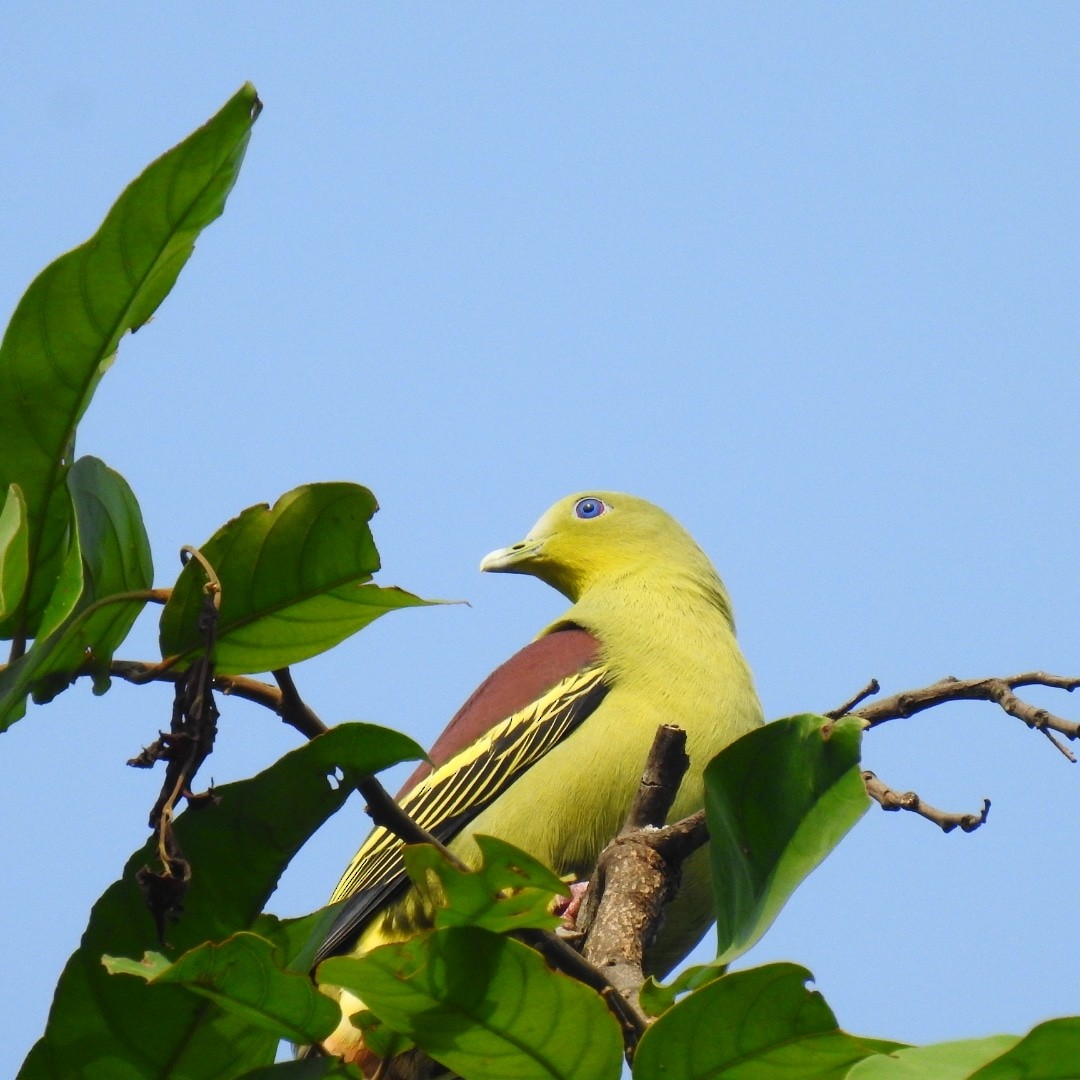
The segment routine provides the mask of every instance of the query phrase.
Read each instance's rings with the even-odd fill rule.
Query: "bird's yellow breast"
[[[604,845],[620,830],[658,726],[672,723],[686,730],[690,768],[674,805],[671,820],[682,818],[703,806],[703,767],[722,748],[763,721],[750,670],[737,645],[725,596],[720,604],[711,589],[654,574],[632,577],[585,596],[549,630],[573,621],[599,637],[611,689],[592,716],[515,783],[514,799],[505,799],[481,813],[451,846],[467,859],[476,857],[471,833],[491,833],[530,852],[560,872],[587,877]],[[666,969],[692,947],[712,919],[705,857],[698,857],[684,871],[683,889],[668,916],[670,946],[660,943],[662,958],[649,966]]]

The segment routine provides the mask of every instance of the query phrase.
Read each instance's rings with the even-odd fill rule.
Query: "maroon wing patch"
[[[440,766],[495,725],[525,707],[559,682],[595,661],[599,655],[600,643],[591,633],[578,627],[568,627],[544,636],[526,646],[492,672],[463,705],[434,744],[429,754],[436,767]],[[424,762],[411,775],[395,797],[399,800],[433,769]]]

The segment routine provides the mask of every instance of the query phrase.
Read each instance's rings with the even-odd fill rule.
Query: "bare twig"
[[[327,730],[326,726],[305,704],[302,710],[294,710],[287,708],[282,691],[271,684],[243,676],[227,676],[215,675],[212,682],[213,689],[223,694],[244,699],[267,708],[279,715],[284,722],[292,726],[307,738],[311,739]],[[138,685],[153,682],[175,683],[183,676],[170,665],[138,661],[115,660],[109,666],[110,675]]]
[[[1078,759],[1053,733],[1072,741],[1080,737],[1080,723],[1066,719],[1023,701],[1014,693],[1017,688],[1029,686],[1043,686],[1072,692],[1080,686],[1080,677],[1061,676],[1036,671],[1005,677],[993,677],[963,680],[947,677],[927,687],[902,692],[867,704],[846,705],[825,715],[834,718],[850,713],[861,717],[871,728],[893,719],[905,718],[947,702],[961,700],[980,700],[994,702],[1004,711],[1020,720],[1030,728],[1041,732],[1072,763]],[[853,700],[860,703],[867,694],[863,693]]]
[[[272,673],[280,691],[280,699],[276,710],[284,722],[292,726],[310,739],[327,731],[327,727],[310,707],[302,699],[294,683],[289,667],[275,669]]]
[[[867,698],[877,694],[880,690],[880,684],[876,678],[871,678],[865,686],[841,706],[823,715],[833,719],[838,719],[853,712],[857,706]]]
[[[947,834],[958,827],[963,831],[969,833],[974,831],[986,822],[991,804],[989,799],[984,799],[981,811],[977,814],[966,814],[943,811],[925,803],[914,791],[898,792],[885,784],[871,771],[863,771],[862,776],[868,793],[884,810],[891,811],[905,810],[913,812],[936,824]]]
[[[357,786],[366,803],[365,810],[376,825],[385,828],[407,844],[428,844],[434,847],[458,870],[472,869],[453,853],[436,837],[424,829],[402,809],[374,775],[368,775],[358,779]]]

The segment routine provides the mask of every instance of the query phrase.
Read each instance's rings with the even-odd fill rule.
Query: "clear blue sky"
[[[1080,10],[1071,5],[323,4],[281,14],[261,4],[21,4],[0,12],[0,307],[5,317],[44,263],[90,235],[123,185],[251,78],[265,101],[238,186],[153,323],[124,344],[83,425],[79,447],[124,473],[142,501],[161,586],[172,582],[180,544],[200,542],[237,511],[307,481],[350,478],[372,487],[383,507],[374,524],[387,582],[472,605],[399,612],[294,674],[325,720],[371,719],[430,741],[479,679],[560,610],[561,598],[532,579],[479,576],[480,556],[519,537],[557,496],[592,486],[629,490],[663,504],[694,533],[725,575],[768,716],[835,706],[874,675],[891,691],[939,679],[1041,668],[1077,673],[1080,165]],[[1043,740],[987,706],[954,707],[870,735],[865,758],[883,778],[953,810],[995,801],[989,825],[978,834],[944,836],[916,818],[872,812],[797,897],[749,960],[803,962],[849,1031],[916,1042],[1024,1029],[1047,1016],[1080,1012],[1075,921],[1080,774]],[[82,684],[0,736],[0,923],[5,929],[0,1075],[11,1075],[44,1024],[53,984],[96,899],[139,844],[160,778],[123,765],[168,719],[168,691],[121,687],[99,700]],[[351,803],[290,870],[273,908],[294,915],[322,904],[367,826]],[[227,701],[219,749],[206,771],[219,783],[252,773],[295,743],[290,731],[255,708]],[[151,657],[156,629],[148,615],[122,655]],[[1080,703],[1048,695],[1041,700],[1076,718]]]

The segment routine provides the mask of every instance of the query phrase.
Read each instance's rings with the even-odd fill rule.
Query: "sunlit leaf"
[[[378,508],[369,490],[351,482],[303,485],[283,495],[272,508],[262,504],[248,508],[216,532],[199,550],[220,579],[221,596],[215,655],[216,670],[222,674],[242,674],[272,670],[289,665],[329,649],[389,610],[430,603],[405,591],[368,584],[380,560],[367,523]],[[178,656],[180,667],[192,661],[204,648],[198,620],[206,575],[194,559],[182,571],[161,619],[160,640],[162,657]]]
[[[432,845],[410,845],[403,852],[406,870],[421,889],[430,889],[430,876],[438,881],[438,890],[435,923],[437,927],[475,925],[496,932],[527,928],[554,929],[562,921],[549,910],[555,895],[569,895],[569,888],[555,873],[530,855],[495,837],[476,835],[475,840],[481,855],[481,867],[476,870],[458,870]]]
[[[278,1038],[304,1044],[320,1041],[331,1033],[341,1018],[337,1004],[318,990],[308,975],[284,970],[271,942],[251,932],[239,932],[221,942],[208,942],[186,952],[173,963],[140,963],[108,957],[105,966],[110,973],[138,975],[157,985],[180,985],[207,998],[242,1020],[271,1032]]]
[[[0,673],[0,731],[24,715],[26,695],[31,692],[36,702],[48,701],[81,674],[93,674],[96,693],[108,688],[108,667],[114,652],[127,635],[146,599],[135,595],[151,587],[153,574],[149,544],[136,499],[123,478],[94,457],[82,457],[68,472],[67,481],[75,511],[73,532],[60,576],[42,627],[49,632],[35,641],[28,652]]]
[[[333,957],[319,966],[319,981],[349,989],[390,1026],[408,1036],[429,1055],[469,1080],[618,1080],[623,1050],[618,1025],[597,993],[549,967],[538,953],[513,939],[474,927],[453,927],[420,935],[403,942],[382,946],[359,958]]]
[[[861,1059],[896,1049],[899,1044],[857,1038],[839,1030],[834,1014],[819,993],[806,990],[805,983],[812,976],[804,969],[792,964],[775,964],[723,976],[685,997],[657,1019],[642,1038],[634,1058],[633,1080],[793,1080],[840,1080]]]
[[[26,503],[20,487],[12,482],[8,487],[4,503],[0,513],[0,622],[16,609],[24,594],[28,577],[28,529]]]
[[[404,735],[365,724],[347,724],[334,729],[289,754],[252,779],[216,788],[217,804],[184,811],[176,820],[174,831],[194,873],[181,920],[168,930],[168,946],[161,947],[135,878],[139,868],[155,863],[155,844],[149,843],[129,859],[122,879],[110,886],[95,905],[80,947],[66,965],[58,985],[45,1034],[34,1047],[19,1075],[21,1080],[67,1080],[71,1061],[78,1061],[86,1077],[183,1076],[187,1080],[219,1080],[272,1062],[278,1038],[180,987],[145,984],[139,980],[109,975],[100,961],[103,955],[138,958],[148,951],[159,951],[172,961],[188,949],[262,924],[259,915],[286,865],[312,832],[346,800],[358,776],[422,755],[419,747]]]
[[[770,723],[745,735],[716,756],[706,769],[706,809],[711,840],[710,851],[717,914],[718,962],[728,962],[748,950],[766,930],[794,890],[841,840],[869,806],[859,767],[862,722],[852,717],[833,722],[819,716],[803,715]]]
[[[848,1074],[846,1080],[924,1080],[930,1076],[935,1080],[970,1080],[975,1075],[981,1075],[980,1067],[996,1058],[1018,1042],[1017,1036],[1000,1035],[981,1039],[962,1040],[919,1047],[906,1047],[885,1055],[876,1055],[858,1063]],[[1007,1070],[997,1074],[1000,1080],[1014,1080],[1021,1076],[1028,1080],[1035,1080],[1036,1074]],[[1065,1075],[1076,1076],[1075,1070],[1070,1066],[1069,1074],[1058,1072],[1051,1074],[1058,1080],[1064,1080]]]
[[[33,281],[18,304],[0,344],[0,492],[16,481],[25,495],[28,523],[28,586],[21,605],[0,623],[0,637],[36,636],[66,550],[71,513],[63,480],[73,453],[75,430],[124,333],[144,324],[170,290],[203,228],[220,215],[236,178],[259,106],[254,88],[247,84],[205,125],[152,164],[123,192],[92,239],[54,261]]]

